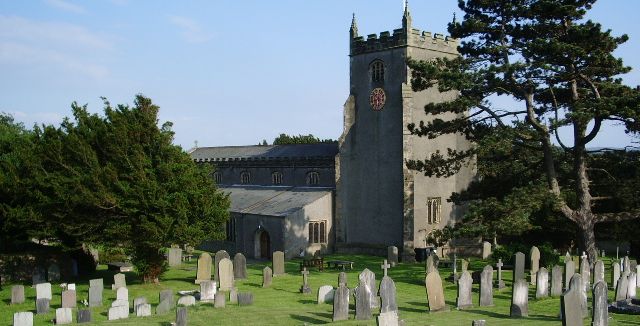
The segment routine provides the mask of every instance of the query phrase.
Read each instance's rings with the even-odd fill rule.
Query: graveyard
[[[246,305],[230,302],[228,292],[219,291],[223,286],[225,276],[220,276],[216,298],[206,303],[203,296],[192,306],[186,306],[188,324],[197,325],[210,324],[212,320],[221,325],[290,325],[334,323],[340,325],[375,325],[380,308],[370,308],[370,319],[357,320],[353,289],[358,286],[358,275],[367,268],[375,274],[376,294],[384,273],[382,266],[387,257],[356,255],[328,255],[323,258],[330,260],[353,261],[353,269],[346,269],[346,287],[351,289],[347,319],[333,322],[334,308],[332,302],[318,303],[318,292],[321,287],[327,285],[333,289],[337,288],[340,269],[309,269],[307,287],[310,293],[303,293],[303,275],[300,271],[300,259],[287,260],[284,264],[284,274],[272,276],[270,285],[263,286],[263,268],[274,268],[271,261],[247,261],[247,279],[232,280],[229,289],[238,293],[252,293],[252,303]],[[442,264],[436,269],[432,263],[400,263],[387,267],[388,276],[395,282],[398,317],[407,325],[471,325],[474,320],[485,320],[487,325],[559,325],[561,301],[558,296],[536,299],[536,286],[530,285],[529,266],[525,269],[521,280],[528,288],[528,317],[510,317],[513,271],[504,269],[501,274],[505,288],[498,290],[497,269],[494,264],[492,274],[492,302],[483,302],[489,306],[480,306],[480,284],[462,271],[463,263],[461,258],[456,265],[460,283],[471,284],[471,297],[457,309],[457,287],[450,278],[454,267]],[[179,291],[200,291],[200,285],[195,284],[197,269],[196,259],[170,268],[163,276],[159,285],[143,283],[134,272],[126,272],[116,277],[122,287],[118,290],[111,290],[116,272],[107,270],[102,264],[94,275],[75,280],[77,297],[71,316],[73,323],[77,322],[77,311],[82,308],[91,310],[92,324],[119,325],[168,325],[176,320],[176,303],[181,303]],[[24,303],[12,304],[11,284],[4,284],[0,296],[2,307],[0,315],[0,325],[12,325],[14,313],[26,311],[35,311],[36,290],[27,283],[24,287]],[[425,289],[425,273],[427,269],[438,271],[444,291],[444,308],[436,312],[430,310]],[[61,307],[61,287],[59,282],[52,282],[49,313],[34,314],[34,325],[46,325],[56,318],[55,309]],[[88,288],[89,280],[103,279],[102,303],[97,307],[84,308],[82,302],[89,299]],[[113,306],[121,292],[127,292],[122,300],[127,300],[124,319],[109,320],[109,307]],[[639,315],[609,313],[608,325],[632,325],[638,322]],[[150,316],[137,317],[132,305],[138,297],[145,297],[149,305]],[[488,262],[476,257],[470,257],[467,269],[470,273],[482,271]],[[171,303],[164,312],[160,312],[160,293],[167,290],[172,293]],[[607,284],[612,284],[611,258],[603,258],[604,280]],[[608,303],[614,301],[616,293],[609,285],[607,292]],[[592,309],[592,290],[587,292],[589,315]],[[582,319],[585,325],[592,323],[590,315]],[[219,303],[218,295],[226,297],[223,303]],[[211,268],[212,281],[215,277],[215,268]],[[558,266],[565,265],[559,261]]]

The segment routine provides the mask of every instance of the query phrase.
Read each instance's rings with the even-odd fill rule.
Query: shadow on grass
[[[314,312],[311,314],[313,314],[319,317],[328,318],[330,322],[331,321],[333,317],[333,314],[331,313],[326,313]]]
[[[244,285],[252,287],[262,288],[262,285],[257,283],[244,283]]]
[[[400,306],[400,307],[397,308],[401,311],[417,313],[422,313],[426,312],[428,308],[425,306],[421,309],[413,308],[409,308]]]
[[[298,300],[299,303],[304,304],[316,304],[316,301],[311,300],[307,299],[302,299],[304,300]]]
[[[295,315],[291,314],[290,317],[296,320],[302,321],[303,322],[313,324],[326,324],[327,322],[328,321],[318,319],[308,316],[299,315]]]

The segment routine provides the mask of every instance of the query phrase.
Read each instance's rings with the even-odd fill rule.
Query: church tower
[[[446,153],[447,148],[468,148],[468,143],[461,135],[445,135],[432,140],[410,135],[406,125],[434,118],[423,113],[426,103],[448,101],[455,97],[455,93],[440,93],[435,89],[413,92],[410,85],[410,71],[407,65],[407,58],[426,60],[438,57],[457,57],[457,40],[440,35],[413,29],[410,10],[406,4],[402,18],[402,28],[390,32],[360,36],[354,14],[349,33],[350,51],[350,94],[344,106],[344,129],[339,141],[340,152],[336,159],[336,212],[335,227],[336,251],[341,252],[384,254],[387,246],[395,245],[402,250],[403,259],[411,261],[414,256],[414,248],[425,247],[424,237],[432,230],[453,223],[461,214],[461,209],[447,201],[451,194],[465,188],[473,176],[472,170],[465,170],[455,176],[447,178],[429,178],[418,172],[406,169],[405,161],[412,159],[422,159],[437,151]],[[450,119],[454,116],[441,115],[437,118]]]

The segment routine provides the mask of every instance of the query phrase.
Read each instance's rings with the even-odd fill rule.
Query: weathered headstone
[[[398,248],[395,246],[389,246],[387,249],[387,261],[391,264],[389,265],[393,266],[397,265],[398,261]]]
[[[102,305],[103,287],[103,279],[92,279],[91,281],[90,279],[89,296],[89,307],[95,307],[100,306]]]
[[[329,302],[333,302],[334,295],[335,291],[333,287],[329,285],[326,285],[322,286],[318,289],[317,302],[319,304],[327,303]]]
[[[340,272],[338,278],[338,286],[343,285],[346,287],[348,286],[348,278],[346,273],[344,272]]]
[[[138,305],[135,313],[136,315],[136,317],[144,317],[151,316],[151,304],[147,303],[140,303],[142,304]]]
[[[75,308],[77,304],[76,290],[68,290],[66,291],[62,291],[61,296],[61,307],[64,308]]]
[[[173,247],[168,249],[168,265],[172,267],[179,266],[181,265],[182,261],[182,249],[180,248]]]
[[[471,274],[467,271],[463,271],[458,281],[458,295],[456,303],[458,309],[462,309],[467,308],[472,306],[472,299],[471,295],[472,287],[472,279]]]
[[[173,307],[173,303],[168,300],[167,300],[160,302],[156,308],[156,314],[158,315],[162,315],[168,313]]]
[[[52,299],[52,295],[51,284],[49,283],[41,283],[36,285],[36,297],[37,299],[44,298],[51,300]]]
[[[461,266],[462,272],[464,272],[468,270],[469,262],[469,260],[465,259],[461,259]]]
[[[549,293],[549,275],[547,269],[543,267],[539,268],[536,277],[535,276],[536,282],[536,299],[539,299],[548,297]]]
[[[524,317],[528,316],[528,282],[523,278],[519,278],[521,279],[516,279],[513,285],[511,306],[510,309],[510,317]]]
[[[306,266],[301,273],[303,277],[303,283],[300,289],[300,292],[304,294],[309,294],[312,292],[310,287],[308,283],[308,277],[309,271],[307,271]]]
[[[581,277],[582,279],[583,285],[585,289],[590,288],[590,264],[588,258],[586,254],[581,257],[580,270]]]
[[[634,270],[629,274],[628,281],[628,285],[627,298],[633,299],[637,298],[636,294],[637,288],[637,275]]]
[[[522,252],[518,252],[514,255],[515,257],[514,261],[515,261],[513,276],[513,282],[514,282],[520,279],[525,279],[524,269],[525,263],[525,256]]]
[[[224,308],[226,304],[226,294],[223,292],[218,292],[215,294],[214,307],[217,308]]]
[[[479,296],[480,294],[479,305],[482,306],[493,306],[493,269],[491,265],[488,265],[483,268],[480,279],[480,291]]]
[[[249,292],[239,292],[237,298],[238,296],[238,304],[241,306],[252,305],[253,303],[253,293]]]
[[[586,297],[583,292],[584,286],[580,274],[574,274],[570,281],[569,289],[562,294],[561,299],[561,313],[563,325],[583,325],[583,319],[586,315]]]
[[[631,268],[630,260],[628,256],[625,256],[623,259],[623,271],[629,271],[629,273]]]
[[[593,276],[594,282],[594,286],[599,282],[603,281],[604,283],[604,272],[605,274],[604,264],[601,260],[597,260],[594,265],[594,271],[593,269],[594,274]]]
[[[232,261],[228,258],[222,258],[217,265],[218,269],[217,273],[219,278],[220,286],[220,291],[229,291],[234,285],[234,276],[233,265]]]
[[[128,301],[128,289],[125,287],[121,287],[116,290],[116,300],[119,300]]]
[[[242,253],[236,253],[233,260],[234,279],[247,279],[247,275],[246,258]]]
[[[208,253],[204,252],[199,257],[197,263],[197,274],[195,284],[199,284],[202,282],[211,280],[211,269],[212,261],[211,257]]]
[[[486,259],[491,255],[492,251],[492,247],[490,242],[485,241],[481,244],[483,244],[482,255],[482,259]]]
[[[378,324],[378,326],[397,326],[399,325],[399,321],[398,312],[396,311],[387,311],[389,312],[384,312],[379,314],[377,318]]]
[[[379,292],[381,299],[381,305],[380,309],[381,313],[389,312],[393,311],[397,312],[398,308],[396,300],[396,287],[394,282],[389,276],[384,276],[381,281],[380,286]]]
[[[628,294],[629,272],[624,272],[622,274],[618,280],[615,295],[615,301],[619,301],[628,299]]]
[[[427,274],[425,281],[427,296],[428,296],[429,308],[430,311],[441,311],[446,309],[443,290],[442,281],[438,272],[437,271]]]
[[[349,311],[349,289],[344,284],[340,284],[336,290],[334,295],[333,310],[333,321],[347,320]]]
[[[138,306],[144,304],[148,303],[147,298],[145,297],[135,297],[133,303],[133,311],[136,316],[138,316],[137,312]]]
[[[371,303],[370,301],[372,296],[370,290],[365,283],[361,281],[357,288],[356,286],[355,293],[356,316],[356,320],[368,320],[372,318]]]
[[[502,289],[506,288],[506,286],[503,279],[502,278],[502,267],[504,266],[502,261],[503,260],[499,259],[497,264],[496,265],[498,271],[497,278],[498,276],[497,284],[498,290],[502,290]]]
[[[217,287],[216,281],[212,281],[208,280],[210,281],[202,281],[200,284],[200,292],[201,296],[200,300],[203,302],[213,302],[215,299],[215,295],[217,291],[216,287]]]
[[[129,307],[127,306],[115,306],[117,307],[113,307],[109,308],[108,313],[108,320],[112,320],[125,319],[129,317]]]
[[[187,318],[187,309],[184,307],[179,307],[176,311],[176,320],[175,325],[178,326],[187,326],[188,323]]]
[[[175,307],[174,295],[173,290],[169,289],[165,289],[167,290],[162,290],[159,294],[159,302],[168,301],[169,301],[170,305],[172,308]]]
[[[47,276],[49,282],[59,282],[60,280],[60,268],[57,264],[53,263],[48,267]]]
[[[224,250],[220,250],[215,253],[214,260],[214,267],[215,269],[214,280],[219,282],[221,286],[220,280],[219,265],[219,264],[222,259],[227,258],[225,259],[230,259],[230,257],[228,253]]]
[[[92,317],[91,310],[89,309],[79,309],[77,312],[77,323],[88,323],[92,322]]]
[[[68,283],[67,286],[67,288],[65,289],[70,290],[76,290],[76,284],[74,283]]]
[[[15,312],[13,316],[13,326],[33,326],[34,324],[33,322],[34,316],[32,312]]]
[[[229,291],[229,302],[232,304],[237,304],[238,302],[238,292],[236,286]]]
[[[72,309],[70,308],[57,308],[56,311],[56,320],[55,320],[57,325],[64,324],[71,324],[73,320],[72,315]]]
[[[540,251],[539,250],[536,246],[532,246],[530,250],[530,281],[531,285],[536,285],[536,279],[537,273],[539,269]]]
[[[11,304],[19,304],[24,303],[25,299],[24,285],[13,285],[11,289]]]
[[[381,269],[383,269],[383,276],[387,276],[388,274],[388,270],[391,266],[388,262],[387,260],[384,260],[383,264],[381,265]]]
[[[472,322],[472,326],[486,326],[486,320],[473,320]]]
[[[117,299],[112,302],[111,307],[124,306],[129,306],[129,301],[125,300],[121,300]]]
[[[376,295],[376,285],[375,274],[371,271],[366,268],[359,274],[359,286],[365,286],[368,288],[368,292],[370,296],[369,301],[371,305],[371,309],[379,307],[379,301]]]
[[[119,273],[114,275],[114,279],[113,290],[116,290],[123,287],[126,288],[126,279],[125,274]]]
[[[613,288],[616,289],[618,281],[620,277],[621,273],[621,268],[619,263],[615,261],[613,261],[612,264],[612,278]]]
[[[434,263],[434,255],[429,255],[426,260],[426,274],[430,273],[437,270]]]
[[[637,278],[636,286],[640,288],[640,265],[637,265],[636,268],[636,277],[637,275],[636,280]]]
[[[195,297],[190,295],[186,295],[188,296],[181,296],[178,300],[177,305],[180,306],[191,306],[195,305],[196,301]]]
[[[561,295],[562,294],[563,282],[563,271],[561,266],[557,265],[555,265],[552,270],[551,283],[551,296],[553,297],[557,297]]]
[[[263,281],[262,286],[263,288],[267,288],[271,286],[272,280],[272,269],[268,266],[263,269]]]
[[[42,283],[46,282],[46,271],[43,267],[39,266],[36,266],[32,274],[32,283],[34,286],[40,283]]]
[[[272,257],[272,264],[273,276],[277,276],[286,274],[285,273],[284,264],[284,253],[281,251],[274,251]]]
[[[593,289],[593,307],[592,326],[608,326],[608,315],[607,284],[603,281],[595,282]]]
[[[565,290],[569,288],[570,283],[571,279],[575,272],[575,263],[572,261],[574,260],[571,260],[565,263]]]

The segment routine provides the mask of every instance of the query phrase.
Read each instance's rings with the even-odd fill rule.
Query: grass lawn
[[[292,325],[331,323],[332,318],[332,304],[316,304],[316,291],[322,285],[337,286],[339,271],[333,270],[318,271],[314,269],[309,274],[310,285],[315,294],[305,295],[299,293],[302,277],[298,270],[298,260],[286,262],[287,275],[274,277],[272,288],[262,289],[262,269],[271,263],[266,261],[248,264],[248,279],[235,281],[240,292],[251,291],[254,295],[254,305],[241,307],[227,303],[226,309],[215,309],[212,304],[200,304],[188,308],[188,320],[191,325]],[[508,288],[500,292],[494,291],[494,307],[478,307],[479,284],[473,284],[473,308],[459,311],[455,309],[456,285],[444,280],[446,304],[451,308],[449,312],[429,313],[424,283],[424,264],[401,264],[389,270],[389,275],[396,283],[400,319],[405,319],[406,325],[470,325],[473,319],[486,319],[488,325],[559,325],[560,299],[529,300],[529,317],[520,319],[509,319],[511,271],[502,273]],[[196,264],[195,260],[164,273],[160,285],[142,284],[134,273],[126,273],[130,303],[135,297],[146,296],[151,305],[154,314],[160,290],[171,289],[175,291],[200,289],[194,284]],[[107,308],[115,298],[115,291],[110,290],[114,273],[106,270],[106,266],[101,266],[92,278],[104,278],[103,307],[92,308],[94,324],[127,325],[166,325],[175,320],[175,311],[165,315],[140,318],[130,315],[129,320],[107,321]],[[26,304],[10,306],[11,284],[5,284],[0,292],[0,325],[11,325],[14,311],[35,311],[35,289],[25,285]],[[334,259],[355,261],[353,270],[348,272],[348,286],[352,288],[357,284],[358,275],[365,267],[375,272],[378,285],[382,276],[381,264],[383,257],[332,255],[325,257],[325,261]],[[35,325],[50,325],[55,316],[55,308],[60,308],[60,286],[53,285],[53,297],[50,314],[35,316]],[[610,314],[610,325],[640,325],[640,316]],[[79,302],[88,296],[88,278],[76,282]],[[343,325],[376,325],[375,318],[368,322],[353,320],[354,306],[351,298],[351,320],[336,323]],[[471,261],[469,270],[482,270],[484,263],[479,260]],[[443,280],[451,273],[449,269],[440,269]],[[530,287],[529,299],[535,296],[534,287]],[[607,269],[606,278],[610,285],[611,272]],[[590,320],[585,319],[584,325],[590,325]],[[613,291],[609,292],[609,299],[613,299]],[[74,311],[74,323],[77,316]],[[605,266],[610,266],[608,261]]]

